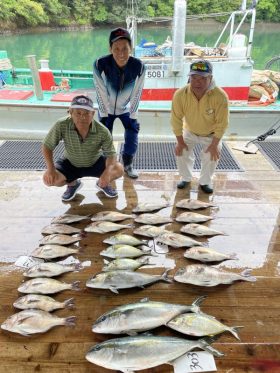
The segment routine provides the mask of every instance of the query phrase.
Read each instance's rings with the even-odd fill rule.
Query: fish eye
[[[101,346],[97,345],[91,350],[94,351],[99,351],[101,348]]]
[[[101,317],[97,319],[96,323],[98,323],[102,322],[106,320],[106,316],[101,316]]]

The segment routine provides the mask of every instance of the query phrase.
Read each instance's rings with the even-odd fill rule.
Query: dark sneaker
[[[77,180],[75,185],[73,186],[68,185],[66,190],[63,194],[62,197],[62,201],[70,201],[74,199],[78,191],[82,186],[83,185],[81,181],[79,180]]]
[[[113,188],[109,185],[105,187],[103,187],[103,188],[98,185],[98,183],[96,183],[96,186],[99,191],[103,192],[106,196],[110,198],[114,198],[118,196],[118,192]]]
[[[212,189],[209,185],[205,184],[207,185],[200,185],[201,190],[206,193],[209,194],[213,193],[213,187]]]
[[[137,171],[134,169],[132,165],[127,165],[129,166],[125,166],[124,169],[127,174],[130,178],[138,178],[138,176],[139,176]]]
[[[187,187],[187,186],[191,183],[183,180],[178,183],[177,184],[177,188],[179,189],[183,189]]]

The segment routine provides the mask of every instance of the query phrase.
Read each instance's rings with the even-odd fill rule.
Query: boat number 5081
[[[158,71],[147,71],[147,78],[163,78],[164,76],[164,71],[160,70],[156,70]]]

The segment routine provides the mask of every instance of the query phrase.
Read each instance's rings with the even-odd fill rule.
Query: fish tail
[[[224,356],[224,353],[221,352],[211,346],[210,343],[214,342],[217,338],[218,337],[211,337],[209,338],[205,338],[198,340],[198,346],[202,349],[209,352],[215,356],[217,357],[221,357]]]
[[[81,290],[79,286],[81,282],[82,281],[76,281],[72,283],[71,288],[72,290],[79,291]]]
[[[227,330],[237,339],[240,340],[240,338],[237,332],[238,330],[239,329],[244,327],[242,326],[233,326],[235,327],[231,327]]]
[[[83,269],[83,265],[80,263],[75,263],[74,267],[74,271],[79,271]]]
[[[245,269],[240,275],[242,276],[245,281],[255,282],[257,280],[256,277],[252,276],[251,275],[251,271],[253,270],[249,269]]]
[[[230,255],[229,253],[229,258],[233,260],[238,260],[237,254],[235,253],[231,253]]]
[[[206,295],[198,297],[194,302],[193,302],[191,306],[192,306],[192,312],[196,312],[197,313],[202,311],[200,311],[200,307],[201,303],[208,297]]]
[[[71,298],[65,301],[64,302],[64,307],[67,308],[71,309],[75,308],[75,303],[74,298]]]
[[[161,276],[161,278],[162,280],[170,283],[173,282],[173,279],[169,277],[168,278],[168,273],[171,269],[172,268],[168,268],[168,270],[167,268]]]
[[[75,326],[76,322],[76,316],[70,316],[64,319],[64,325],[71,327]]]

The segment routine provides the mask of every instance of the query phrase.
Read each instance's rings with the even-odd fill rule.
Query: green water
[[[84,31],[56,31],[37,33],[31,33],[20,35],[10,35],[0,36],[0,50],[6,50],[11,61],[14,67],[19,68],[23,68],[28,67],[26,56],[32,54],[36,55],[37,60],[44,59],[48,59],[51,69],[76,70],[84,70],[91,71],[94,59],[108,52],[108,36],[111,29],[101,28]],[[279,37],[280,25],[272,25],[256,24],[252,52],[252,57],[255,62],[255,69],[263,69],[267,61],[274,56],[280,54],[280,48]],[[186,38],[186,42],[193,42],[198,45],[203,46],[213,46],[223,26],[222,24],[218,24],[209,26],[201,23],[194,25],[187,25]],[[167,36],[172,34],[171,25],[165,26],[161,24],[154,27],[138,27],[138,42],[143,38],[161,45],[166,40]]]

